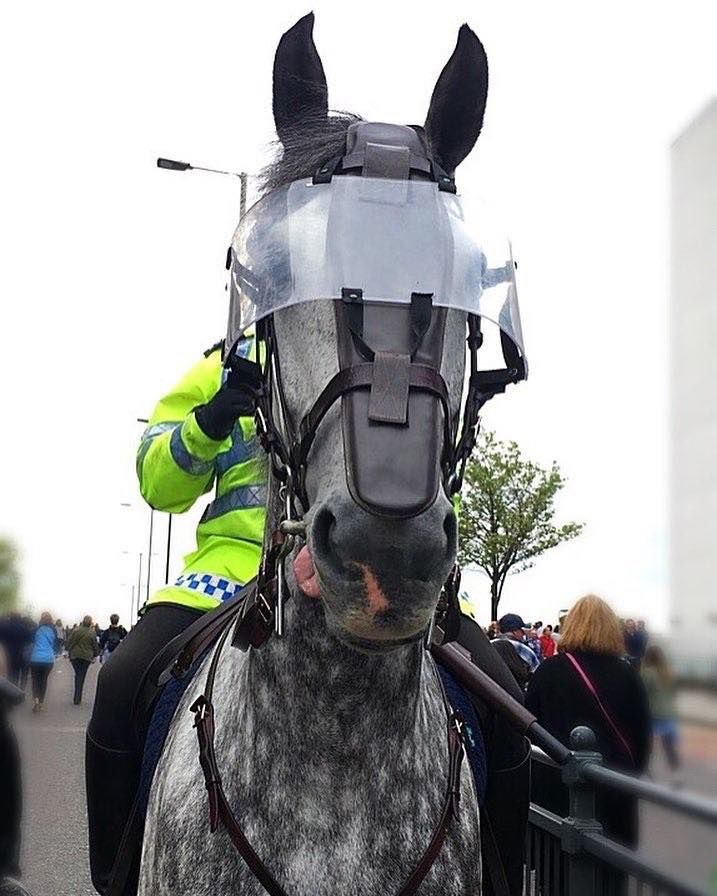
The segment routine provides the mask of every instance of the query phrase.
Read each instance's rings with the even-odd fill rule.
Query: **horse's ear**
[[[277,133],[282,142],[292,129],[308,118],[314,120],[328,116],[328,93],[324,70],[313,40],[314,15],[312,11],[302,18],[282,36],[276,51],[273,70],[273,111]]]
[[[434,157],[449,174],[453,174],[456,168],[471,151],[481,131],[488,89],[488,62],[482,43],[465,23],[460,29],[455,50],[442,72],[434,89],[425,125],[425,129]]]

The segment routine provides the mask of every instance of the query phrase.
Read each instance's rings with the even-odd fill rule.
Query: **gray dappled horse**
[[[425,850],[441,813],[447,781],[446,711],[436,670],[423,641],[443,585],[455,561],[457,532],[454,510],[442,489],[431,507],[406,520],[384,519],[360,508],[347,488],[339,402],[321,422],[307,466],[307,544],[286,563],[289,589],[284,636],[245,653],[226,643],[219,662],[214,694],[217,756],[229,802],[246,835],[271,872],[291,896],[351,896],[396,893]],[[207,659],[178,706],[153,783],[146,822],[139,888],[141,896],[231,894],[259,896],[265,891],[238,855],[225,829],[208,832],[206,794],[189,707],[204,685]],[[271,187],[313,174],[319,164],[342,152],[349,117],[327,117],[326,81],[312,38],[313,16],[305,17],[281,39],[274,66],[274,115],[284,154],[267,178]],[[473,147],[481,128],[487,89],[487,62],[479,39],[464,25],[454,52],[434,90],[423,139],[445,170],[452,173]],[[337,333],[331,302],[296,305],[273,315],[288,414],[300,422],[337,369]],[[478,805],[469,765],[463,762],[461,811],[419,892],[425,896],[479,894],[482,888]],[[465,313],[448,312],[441,367],[453,408],[460,408],[464,369]],[[284,516],[278,481],[271,476],[267,530],[270,534]]]

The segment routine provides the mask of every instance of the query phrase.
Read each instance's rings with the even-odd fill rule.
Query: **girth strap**
[[[214,683],[221,654],[232,627],[227,625],[216,647],[208,672],[204,694],[197,699],[189,709],[194,714],[199,746],[199,756],[209,800],[210,830],[215,833],[220,821],[248,868],[270,896],[289,896],[274,877],[248,841],[227,800],[218,766],[214,742],[215,732],[214,711],[212,702]],[[440,853],[450,823],[458,814],[459,807],[461,766],[463,757],[462,722],[459,714],[450,710],[444,691],[444,702],[448,711],[447,731],[449,754],[449,767],[446,793],[440,818],[429,844],[418,863],[398,892],[396,896],[414,896]]]

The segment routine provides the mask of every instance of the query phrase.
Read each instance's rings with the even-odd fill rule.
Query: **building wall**
[[[671,156],[671,318],[669,331],[671,355],[670,371],[671,391],[670,513],[671,527],[671,616],[682,652],[705,661],[717,657],[717,98],[706,107],[672,145]]]

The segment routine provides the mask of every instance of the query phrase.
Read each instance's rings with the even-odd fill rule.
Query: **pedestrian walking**
[[[48,680],[53,668],[57,654],[57,636],[52,617],[48,611],[41,614],[39,625],[34,636],[33,646],[30,658],[30,671],[32,680],[33,712],[37,712],[43,709],[46,695]]]
[[[676,700],[676,691],[672,669],[663,650],[655,644],[647,648],[641,670],[641,675],[647,691],[651,716],[653,737],[661,742],[672,777],[673,786],[680,786],[682,782],[679,773],[681,762],[678,748],[679,734]]]
[[[570,732],[577,726],[589,726],[596,735],[597,749],[607,766],[632,773],[644,771],[648,762],[650,739],[650,722],[647,693],[638,673],[624,658],[623,638],[618,619],[605,601],[593,594],[579,599],[562,625],[558,654],[545,661],[537,670],[528,684],[526,706],[543,726],[565,745],[569,745]],[[637,845],[638,825],[637,801],[633,797],[606,790],[598,790],[596,812],[606,832],[627,846]],[[561,783],[559,770],[536,764],[533,779],[533,800],[541,806],[565,817],[569,811],[567,788]]]
[[[74,672],[74,692],[73,701],[74,705],[81,705],[85,678],[90,665],[99,652],[98,643],[92,618],[86,615],[81,624],[71,631],[67,641],[67,650]]]
[[[10,682],[24,690],[26,684],[32,647],[34,639],[35,626],[31,621],[23,617],[19,612],[13,611],[0,620],[0,647],[4,648],[7,664],[7,676]]]
[[[10,723],[9,714],[13,706],[22,700],[22,693],[9,678],[9,658],[5,650],[0,645],[0,805],[2,809],[0,813],[0,892],[6,875],[14,877],[19,874],[19,866],[22,800],[21,794],[20,757],[17,742]]]
[[[119,624],[119,614],[112,614],[110,617],[110,625],[102,634],[99,641],[100,649],[100,656],[103,662],[111,655],[121,642],[127,636],[127,630]]]
[[[61,655],[64,649],[65,643],[65,629],[62,621],[58,618],[55,622],[55,627],[57,638],[58,643],[57,648],[58,655]]]

